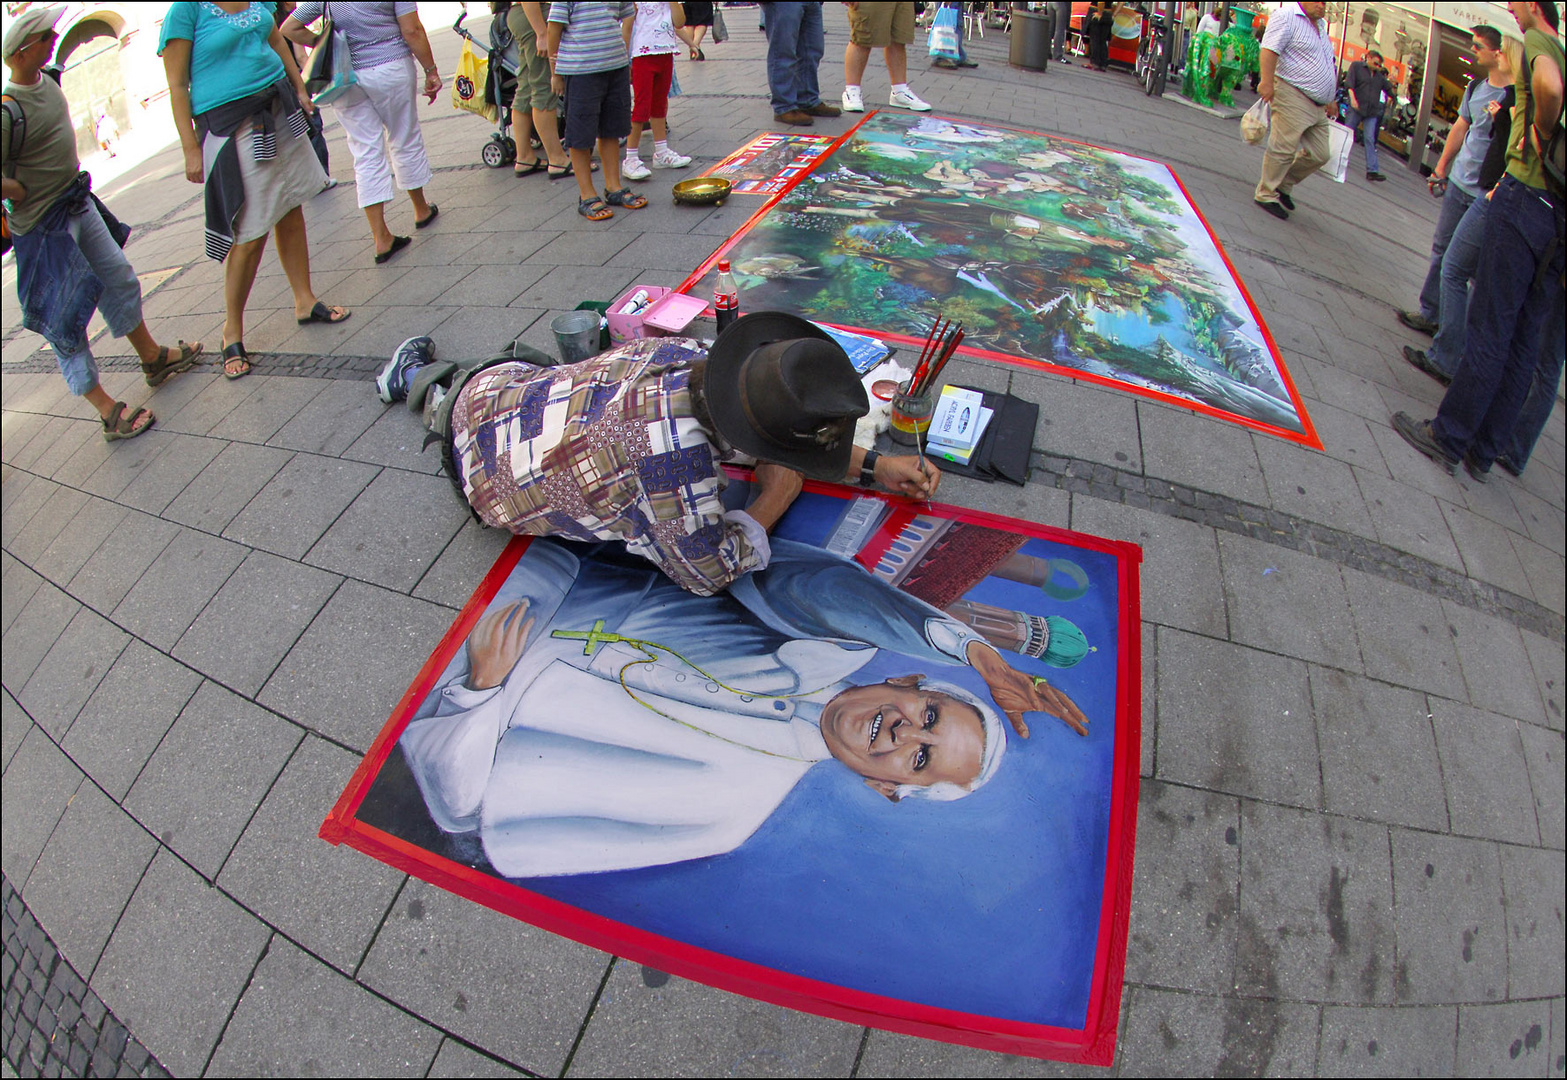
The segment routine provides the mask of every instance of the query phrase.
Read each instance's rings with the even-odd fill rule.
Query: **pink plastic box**
[[[645,325],[646,318],[671,290],[660,286],[638,284],[630,287],[613,302],[605,312],[612,344],[623,344],[629,341],[647,336],[650,332]],[[651,299],[649,305],[634,313],[626,313],[621,310],[638,291],[645,291]]]

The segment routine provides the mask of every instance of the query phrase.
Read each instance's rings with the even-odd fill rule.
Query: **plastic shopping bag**
[[[936,13],[929,34],[929,56],[933,59],[943,59],[957,61],[960,57],[960,44],[958,24],[958,11],[955,7],[942,6]]]
[[[713,20],[711,34],[711,39],[715,44],[726,42],[729,38],[729,33],[721,11],[715,3],[713,10]]]
[[[1354,129],[1334,120],[1329,126],[1330,147],[1329,158],[1323,171],[1328,172],[1335,182],[1344,183],[1346,179],[1349,160],[1354,141]]]
[[[452,103],[455,108],[472,112],[493,123],[498,120],[498,108],[485,102],[485,88],[488,75],[488,57],[473,50],[472,43],[465,40],[452,85]]]
[[[1254,145],[1260,143],[1268,136],[1271,122],[1271,106],[1267,99],[1259,98],[1241,118],[1241,135],[1245,142]]]

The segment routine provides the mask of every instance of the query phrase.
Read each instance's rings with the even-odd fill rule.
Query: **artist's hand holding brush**
[[[929,459],[912,456],[882,456],[875,462],[874,471],[876,480],[887,489],[917,500],[927,500],[934,496],[941,479],[941,472]]]

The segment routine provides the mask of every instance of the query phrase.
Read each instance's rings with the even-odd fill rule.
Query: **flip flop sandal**
[[[251,370],[251,366],[248,361],[248,354],[242,342],[235,342],[225,347],[222,354],[223,360],[223,376],[229,380],[235,380],[249,374]],[[230,367],[235,361],[239,361],[243,366],[238,371]]]
[[[133,438],[148,430],[157,420],[146,408],[138,408],[128,416],[126,415],[127,403],[118,400],[114,405],[109,416],[102,420],[104,440],[109,442]],[[144,416],[146,421],[138,423]]]
[[[604,198],[611,206],[618,206],[630,209],[638,209],[646,207],[648,203],[646,197],[627,188],[623,188],[617,191],[606,192]]]
[[[352,313],[346,310],[337,311],[318,300],[308,315],[297,319],[299,325],[314,323],[336,324],[346,320]],[[411,242],[411,238],[399,238],[406,242]]]
[[[439,207],[434,204],[430,204],[430,214],[422,220],[416,220],[415,225],[416,229],[424,229],[433,223],[439,213]]]
[[[526,165],[519,162],[514,163],[514,176],[519,178],[537,173],[545,170],[548,164],[547,159],[537,158],[531,163]]]
[[[178,356],[172,355],[170,348],[166,346],[160,347],[159,360],[151,364],[142,361],[141,367],[147,384],[156,388],[173,375],[186,371],[197,363],[204,346],[199,342],[188,345],[182,340],[177,342]]]
[[[604,199],[595,198],[579,200],[578,213],[591,221],[600,221],[607,220],[613,217],[613,212],[606,203]]]
[[[394,236],[391,246],[387,251],[378,253],[373,257],[377,266],[385,263],[411,244],[411,237],[405,236]],[[318,309],[324,306],[318,301],[317,305]],[[312,318],[315,313],[315,309],[312,310]],[[334,321],[329,319],[316,321]],[[422,227],[417,222],[415,227]],[[309,320],[300,320],[302,323]]]

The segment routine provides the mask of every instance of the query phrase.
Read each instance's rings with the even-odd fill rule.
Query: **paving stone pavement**
[[[504,543],[451,502],[412,416],[378,404],[367,381],[403,337],[430,332],[448,357],[488,353],[514,337],[550,349],[550,316],[638,281],[673,285],[751,213],[744,199],[708,210],[674,207],[655,173],[649,208],[594,227],[574,215],[573,190],[477,165],[485,127],[442,103],[422,110],[442,219],[391,265],[373,266],[341,131],[327,124],[337,187],[306,207],[316,291],[356,310],[342,327],[298,327],[276,259],[265,258],[248,317],[255,375],[229,383],[204,366],[149,393],[122,341],[97,337],[107,390],[159,413],[158,429],[135,442],[107,447],[19,318],[10,263],[3,270],[0,739],[6,1068],[20,1073],[554,1075],[1053,1075],[1089,1072],[850,1026],[761,1004],[657,973],[507,919],[317,838],[314,831],[403,690]],[[1192,194],[1266,318],[1326,446],[1322,452],[1065,378],[957,360],[948,375],[1040,402],[1031,481],[1023,488],[948,478],[946,501],[1143,544],[1144,729],[1137,860],[1116,1073],[1562,1075],[1567,1057],[1564,961],[1564,429],[1561,402],[1522,481],[1446,477],[1392,433],[1391,411],[1433,412],[1441,389],[1403,364],[1395,313],[1420,287],[1437,206],[1403,168],[1379,186],[1308,180],[1288,224],[1250,206],[1258,159],[1229,120],[1142,94],[1128,76],[1053,65],[1045,75],[1010,70],[996,32],[973,45],[977,71],[913,71],[913,86],[941,112],[1046,131],[1169,162]],[[128,223],[154,334],[218,341],[222,272],[200,255],[200,200],[166,150],[101,193]],[[681,63],[671,118],[675,144],[704,168],[769,126],[761,36],[739,11],[705,64]],[[838,94],[845,16],[829,4],[825,95]],[[444,71],[457,55],[448,4],[424,6]],[[879,59],[865,80],[870,101],[887,93]]]

